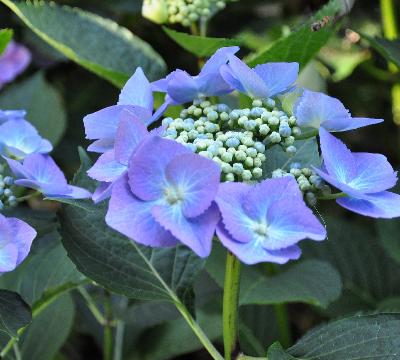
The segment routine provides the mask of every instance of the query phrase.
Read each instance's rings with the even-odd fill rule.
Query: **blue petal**
[[[157,221],[165,228],[169,230],[177,239],[190,248],[200,257],[206,257],[210,254],[212,245],[212,239],[214,235],[216,226],[220,218],[218,209],[216,205],[212,204],[203,214],[197,217],[188,219],[183,214],[179,205],[174,206],[166,205],[155,206],[152,210],[152,214]]]
[[[219,166],[213,161],[196,154],[184,154],[178,156],[169,163],[166,169],[166,178],[170,186],[182,193],[183,199],[181,206],[184,216],[190,218],[198,216],[204,212],[215,198],[218,189],[221,171]]]
[[[181,70],[175,70],[168,83],[168,95],[176,102],[180,104],[190,102],[197,98],[199,94],[199,90],[198,85],[193,77],[186,72]]]
[[[228,55],[229,64],[221,67],[221,74],[225,81],[238,91],[246,94],[251,97],[256,98],[265,98],[269,96],[269,91],[267,86],[264,82],[254,70],[250,68],[243,62],[234,55]]]
[[[321,148],[324,164],[329,174],[341,182],[347,184],[351,182],[355,178],[357,165],[356,161],[353,155],[346,145],[323,128],[321,128],[319,132],[320,138]]]
[[[119,98],[118,105],[134,105],[142,107],[147,109],[151,111],[153,110],[153,95],[152,90],[150,84],[143,71],[139,66],[135,72],[132,76],[127,82],[121,91]]]
[[[152,202],[148,202],[142,201],[133,195],[128,185],[126,175],[114,185],[105,222],[112,228],[118,231],[134,241],[144,245],[155,247],[168,247],[177,245],[178,242],[171,233],[163,228],[153,217],[150,210],[156,205]]]
[[[335,200],[338,204],[347,209],[365,216],[376,218],[392,218],[400,216],[400,195],[385,191],[377,193],[373,194],[369,194],[368,199],[342,198]]]
[[[139,198],[146,201],[159,199],[163,196],[165,187],[167,184],[165,173],[167,166],[176,156],[183,154],[192,153],[186,147],[180,144],[175,141],[153,136],[144,141],[131,158],[128,171],[129,177],[129,181],[133,194]]]
[[[110,183],[106,182],[101,182],[97,188],[96,189],[92,196],[92,201],[93,199],[94,203],[98,203],[110,197],[112,192],[112,189],[115,183],[115,182]]]
[[[241,49],[237,46],[233,46],[231,47],[223,47],[217,50],[204,65],[200,73],[200,75],[210,74],[215,73],[213,74],[219,73],[221,66],[227,63],[229,59],[228,57],[229,55],[233,55],[239,51]]]
[[[254,242],[243,243],[235,241],[220,222],[217,228],[217,235],[223,245],[240,259],[240,261],[246,264],[251,265],[263,262],[267,262],[283,264],[293,259],[297,259],[301,256],[301,251],[299,247],[295,245],[285,249],[273,251],[269,251],[263,248],[260,243]]]
[[[114,150],[110,150],[99,157],[99,158],[96,162],[87,172],[90,177],[99,181],[110,182],[114,181],[120,177],[123,173],[127,171],[127,166],[120,163],[115,160]]]
[[[271,97],[280,93],[286,91],[291,88],[297,79],[299,71],[299,64],[295,62],[290,63],[282,62],[278,62],[274,63],[269,63],[255,66],[254,70],[264,82],[267,85],[269,93],[268,96]]]
[[[17,265],[18,253],[18,249],[16,245],[12,243],[9,243],[0,248],[0,273],[8,272],[13,270],[15,269]]]
[[[329,120],[325,121],[322,125],[325,129],[331,132],[335,132],[352,130],[357,129],[362,127],[376,124],[380,123],[384,121],[383,119],[365,118],[358,118],[346,117],[344,118],[336,118]]]
[[[18,265],[28,256],[33,241],[36,237],[37,233],[34,228],[33,228],[28,224],[21,220],[16,218],[7,218],[8,222],[11,228],[13,239],[13,243],[17,246],[18,250],[17,265]]]

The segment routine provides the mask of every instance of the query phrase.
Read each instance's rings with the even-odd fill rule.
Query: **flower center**
[[[266,237],[268,233],[268,229],[266,224],[260,223],[256,223],[254,227],[254,232],[259,235],[263,237]]]
[[[170,186],[171,187],[167,187],[164,191],[164,196],[167,202],[171,205],[173,205],[182,202],[184,199],[184,194],[182,190],[182,189]]]

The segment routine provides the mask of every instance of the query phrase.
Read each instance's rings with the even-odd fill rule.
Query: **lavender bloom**
[[[14,120],[12,121],[8,121],[0,125],[0,154],[8,157],[12,157],[18,159],[23,159],[30,154],[39,153],[49,153],[53,148],[50,142],[39,135],[37,131],[30,123],[25,120]]]
[[[152,83],[152,87],[154,91],[163,92],[167,94],[165,104],[181,104],[186,103],[203,96],[219,96],[230,92],[234,89],[224,81],[220,74],[220,68],[227,63],[229,56],[235,54],[240,48],[233,45],[233,47],[224,47],[217,50],[213,56],[206,62],[198,76],[191,76],[186,71],[180,70],[174,71],[165,78]]]
[[[289,90],[293,85],[297,78],[299,70],[299,64],[294,62],[292,63],[277,62],[258,65],[253,69],[248,66],[233,54],[228,56],[229,63],[221,67],[221,74],[225,81],[238,91],[247,95],[252,98],[261,99],[272,97]]]
[[[391,218],[400,216],[400,195],[386,191],[394,186],[397,181],[397,174],[384,156],[380,154],[364,153],[353,153],[346,147],[347,146],[324,129],[322,127],[319,132],[323,159],[323,170],[315,169],[316,172],[327,182],[346,193],[348,197],[336,199],[336,202],[347,209],[363,215],[378,218]]]
[[[86,139],[97,140],[87,148],[91,152],[104,153],[109,150],[113,150],[115,139],[122,116],[122,113],[127,111],[140,120],[143,124],[148,125],[157,117],[163,113],[163,109],[153,116],[152,112],[153,108],[153,96],[150,84],[141,68],[138,68],[133,75],[127,82],[121,91],[117,105],[107,107],[94,113],[85,116],[84,121],[86,135]]]
[[[1,125],[8,121],[15,120],[22,120],[24,119],[26,115],[26,111],[24,110],[0,110],[0,125]]]
[[[285,263],[290,260],[300,258],[301,249],[296,244],[301,240],[307,238],[319,241],[325,239],[326,231],[303,201],[302,195],[295,180],[290,177],[275,179],[268,179],[256,185],[250,185],[243,183],[227,183],[221,184],[216,200],[222,216],[222,220],[217,227],[217,234],[222,243],[243,262],[247,264],[253,264],[261,262]]]
[[[174,246],[180,242],[188,246],[201,257],[208,256],[211,250],[212,238],[219,219],[219,212],[213,201],[217,192],[220,176],[220,169],[216,163],[193,153],[184,146],[174,141],[154,136],[146,140],[138,149],[130,160],[128,173],[118,180],[113,188],[106,220],[108,225],[136,242],[153,247],[163,247]]]
[[[6,158],[6,160],[17,179],[14,183],[16,185],[34,189],[39,191],[48,197],[52,197],[73,198],[78,199],[91,197],[91,193],[86,190],[76,186],[68,185],[67,181],[63,173],[55,163],[51,157],[47,155],[37,154],[32,154],[25,158],[22,164],[15,160]]]
[[[14,270],[26,257],[28,255],[32,242],[38,233],[28,224],[16,218],[7,218],[0,214],[0,274]]]
[[[99,202],[109,197],[111,194],[112,187],[117,180],[127,171],[130,158],[141,143],[150,136],[160,134],[165,129],[161,128],[157,129],[151,133],[148,132],[146,127],[141,120],[128,110],[124,109],[121,113],[121,119],[115,136],[114,147],[102,154],[92,168],[88,172],[88,176],[101,182],[93,195],[93,201]]]
[[[27,48],[12,41],[8,45],[4,52],[0,57],[0,89],[7,83],[12,81],[21,73],[26,69],[29,64],[31,60],[31,54]]]
[[[349,112],[338,99],[329,96],[322,93],[304,90],[303,94],[299,99],[294,108],[294,113],[296,117],[298,125],[302,127],[311,127],[317,129],[321,127],[331,132],[335,132],[351,130],[370,125],[377,124],[383,122],[383,119],[363,118],[353,118]]]

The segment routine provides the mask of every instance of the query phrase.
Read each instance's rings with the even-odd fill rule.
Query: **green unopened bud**
[[[142,10],[142,16],[158,24],[163,24],[167,22],[168,18],[168,12],[167,1],[165,0],[145,0],[143,1]]]
[[[253,177],[257,179],[261,178],[263,174],[262,169],[259,167],[255,167],[252,171]]]
[[[252,179],[252,174],[250,170],[244,170],[241,175],[241,176],[244,181],[248,181]]]

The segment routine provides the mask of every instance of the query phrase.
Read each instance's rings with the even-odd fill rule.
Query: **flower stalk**
[[[232,360],[232,356],[236,348],[238,328],[238,309],[240,286],[240,269],[241,265],[239,260],[229,250],[227,254],[223,301],[223,335],[225,355],[225,360]]]

